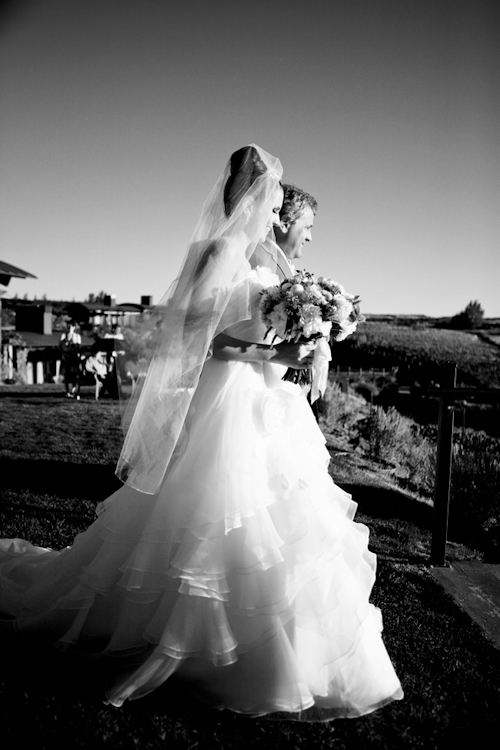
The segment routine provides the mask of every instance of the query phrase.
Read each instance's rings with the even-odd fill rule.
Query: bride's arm
[[[261,363],[266,362],[283,365],[295,369],[306,369],[312,367],[314,342],[306,343],[295,343],[283,342],[273,345],[268,345],[243,341],[229,336],[223,332],[217,335],[213,341],[212,356],[217,359],[228,361],[253,362]]]

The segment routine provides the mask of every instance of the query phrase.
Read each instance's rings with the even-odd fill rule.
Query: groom
[[[312,229],[317,208],[317,202],[311,195],[294,185],[283,184],[284,198],[282,207],[280,211],[280,224],[274,228],[276,243],[291,263],[302,256],[302,251],[306,242],[310,242],[312,238]],[[288,274],[280,267],[280,275],[284,277]]]
[[[311,195],[293,185],[283,184],[284,198],[280,214],[280,221],[279,226],[274,226],[275,234],[271,231],[259,244],[264,253],[264,258],[271,256],[273,264],[269,266],[273,268],[276,262],[276,273],[280,281],[290,276],[290,267],[293,260],[301,257],[304,244],[312,239],[311,232],[317,207],[317,202]],[[268,345],[258,344],[233,338],[222,331],[216,338],[217,356],[221,359],[241,361],[259,361],[249,359],[246,353],[252,350],[273,349]],[[289,354],[292,363],[287,366],[297,366],[297,353]],[[299,347],[296,342],[282,343],[275,346]],[[276,244],[288,260],[289,266],[276,250]],[[266,361],[266,357],[262,357],[261,361]],[[259,258],[259,251],[254,255]],[[296,272],[292,265],[292,273]]]
[[[283,183],[284,198],[282,207],[280,211],[280,225],[274,227],[275,241],[286,257],[294,271],[293,261],[301,257],[304,244],[312,240],[312,229],[317,208],[317,202],[312,195],[293,185]],[[281,267],[278,256],[277,261],[279,277],[284,278],[288,275],[287,270]],[[319,416],[317,400],[311,404],[309,395],[308,399],[317,421]]]

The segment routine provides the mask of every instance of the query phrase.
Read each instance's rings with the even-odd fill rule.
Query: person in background
[[[66,396],[80,401],[80,361],[81,337],[78,332],[75,320],[69,319],[67,322],[67,329],[60,337],[59,347],[61,351],[66,392]]]
[[[119,323],[114,323],[109,331],[104,334],[104,339],[114,340],[114,348],[106,347],[105,351],[107,371],[107,375],[102,384],[112,398],[118,399],[121,387],[121,379],[118,366],[118,358],[124,354],[123,344],[121,347],[119,342],[124,340],[122,329]]]

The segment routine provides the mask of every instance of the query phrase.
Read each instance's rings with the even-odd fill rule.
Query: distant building
[[[116,304],[116,299],[110,295],[102,302],[60,302],[12,300],[6,300],[6,305],[12,309],[15,315],[15,328],[9,331],[1,348],[0,362],[2,366],[1,380],[5,381],[20,380],[29,384],[33,383],[58,382],[60,378],[61,356],[59,348],[60,337],[67,319],[72,318],[80,325],[82,340],[82,351],[89,352],[96,347],[96,341],[112,334],[117,327],[132,326],[135,318],[144,311],[152,308],[151,304],[128,303]],[[141,301],[146,299],[151,303],[152,297],[142,297]]]
[[[2,297],[5,293],[12,278],[18,278],[22,279],[31,278],[37,278],[36,276],[13,265],[0,260],[0,374],[2,379],[8,379],[13,369],[12,360],[12,355],[9,360],[9,351],[5,352],[2,343],[3,339],[2,332]]]

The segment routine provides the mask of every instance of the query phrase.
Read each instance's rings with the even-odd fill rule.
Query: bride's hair
[[[268,170],[265,164],[262,160],[257,150],[254,146],[250,145],[239,149],[232,154],[230,158],[230,174],[224,187],[224,209],[226,216],[229,216],[242,197],[259,176],[263,175]]]

